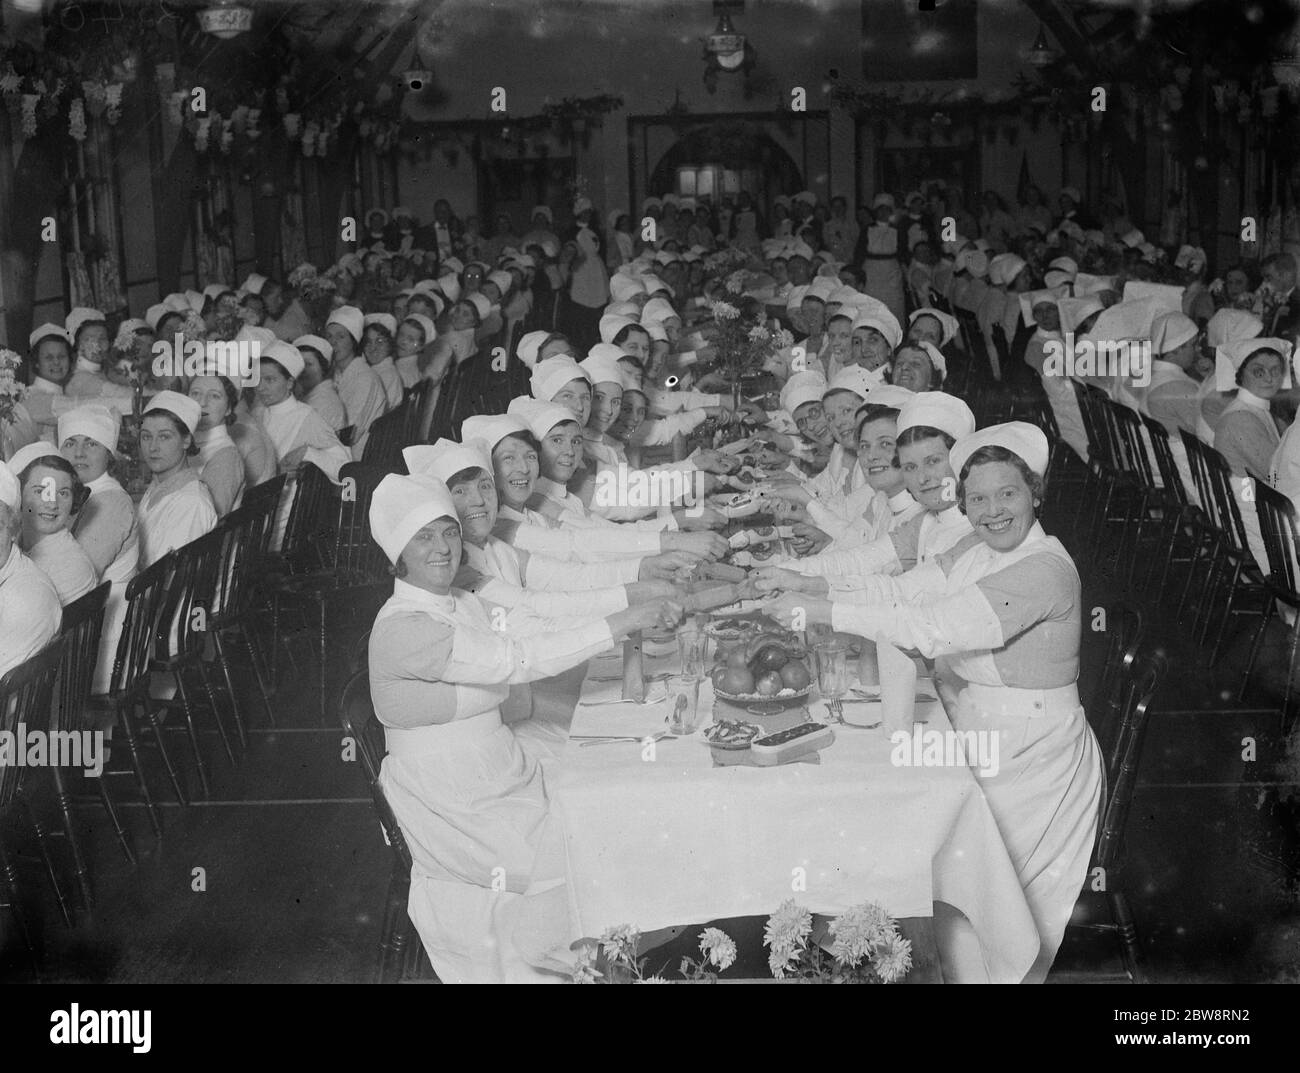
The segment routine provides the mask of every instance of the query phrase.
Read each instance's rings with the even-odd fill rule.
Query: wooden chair
[[[101,637],[105,605],[112,583],[106,582],[64,608],[60,633],[63,643],[50,726],[52,733],[80,735],[108,731],[112,721],[92,712],[88,703]],[[94,904],[86,860],[72,815],[72,800],[62,767],[52,765],[52,774],[58,803],[73,860],[76,879],[86,910]],[[107,773],[102,771],[94,781],[119,843],[129,863],[135,865],[136,859],[109,790]]]
[[[1216,665],[1220,655],[1228,623],[1235,617],[1258,615],[1265,618],[1271,611],[1272,594],[1253,560],[1233,484],[1245,479],[1232,473],[1227,462],[1220,453],[1183,430],[1182,437],[1198,492],[1219,551],[1203,608],[1203,624],[1196,633],[1201,644],[1209,638],[1215,609],[1222,591],[1222,609],[1210,656],[1210,666]],[[1239,695],[1245,694],[1244,678]],[[1261,482],[1253,482],[1256,492]]]
[[[329,522],[326,509],[334,485],[323,471],[310,462],[300,469],[292,489],[293,496],[279,552],[281,570],[291,574],[311,572],[324,566],[325,560],[322,546],[329,536]]]
[[[398,472],[402,467],[401,450],[407,444],[405,440],[408,417],[405,408],[407,404],[403,404],[379,417],[371,425],[362,460],[365,465],[381,469],[387,472]]]
[[[1115,935],[1119,941],[1121,957],[1128,977],[1135,983],[1148,982],[1140,939],[1126,889],[1123,854],[1125,829],[1134,796],[1151,703],[1167,669],[1163,657],[1142,652],[1125,669],[1120,686],[1120,704],[1109,725],[1101,727],[1110,744],[1103,748],[1107,788],[1086,891],[1103,890],[1111,918],[1109,922],[1071,920],[1071,926]]]
[[[393,864],[383,919],[376,982],[397,982],[417,975],[437,979],[423,954],[423,948],[407,911],[412,859],[403,834],[380,783],[380,773],[386,750],[382,726],[375,717],[367,671],[363,669],[352,676],[345,687],[339,705],[339,717],[345,735],[353,743],[386,840],[393,852]]]
[[[1204,527],[1194,523],[1200,508],[1190,500],[1185,482],[1176,461],[1167,429],[1159,422],[1143,414],[1142,423],[1159,471],[1164,495],[1164,511],[1162,531],[1157,538],[1162,551],[1159,557],[1162,563],[1156,597],[1157,603],[1163,602],[1172,566],[1177,562],[1188,566],[1187,584],[1190,585],[1197,564],[1204,561],[1202,551],[1205,543],[1201,536]],[[1186,556],[1180,558],[1178,547],[1180,541],[1185,539],[1189,545]],[[1154,569],[1147,586],[1155,575]]]
[[[1105,656],[1094,686],[1086,698],[1085,711],[1104,752],[1113,744],[1114,726],[1123,702],[1122,685],[1130,676],[1145,637],[1145,624],[1141,611],[1132,604],[1125,601],[1117,601],[1103,608],[1105,616]]]
[[[328,624],[330,612],[341,606],[352,612],[366,608],[391,592],[392,580],[386,559],[369,533],[369,506],[375,488],[386,474],[357,463],[350,463],[341,468],[340,478],[344,483],[333,502],[333,539],[324,570],[285,579],[276,593],[274,620],[277,637],[282,608],[298,610],[316,626],[321,722],[328,720]]]
[[[161,835],[160,821],[144,772],[133,718],[137,709],[143,710],[154,732],[160,755],[179,803],[185,805],[187,801],[159,724],[155,707],[149,696],[150,672],[158,621],[168,594],[168,584],[174,572],[176,553],[171,552],[134,577],[127,585],[127,609],[114,660],[114,664],[106,693],[88,697],[88,706],[107,715],[109,722],[123,728],[140,792],[156,834]]]
[[[1270,571],[1264,580],[1274,599],[1269,601],[1252,640],[1245,673],[1238,700],[1243,698],[1253,671],[1265,629],[1274,612],[1276,599],[1296,612],[1300,612],[1300,592],[1298,579],[1297,554],[1300,549],[1295,506],[1288,497],[1260,482],[1256,482],[1255,490],[1257,510]],[[1300,625],[1290,628],[1290,650],[1287,664],[1286,683],[1281,707],[1283,737],[1287,736],[1294,722],[1290,702],[1300,640]]]
[[[405,402],[406,423],[402,435],[402,447],[411,446],[418,442],[421,420],[425,412],[433,385],[431,381],[422,378],[407,391]]]
[[[209,621],[214,643],[229,688],[230,677],[226,645],[227,635],[236,634],[243,641],[270,724],[275,727],[275,716],[270,701],[271,670],[260,643],[256,643],[258,623],[270,620],[271,551],[277,514],[287,476],[280,475],[249,490],[240,509],[240,539],[235,562],[224,564],[221,574],[225,588],[219,601],[220,609]],[[241,723],[241,741],[245,737]]]
[[[50,645],[0,678],[0,731],[12,737],[17,735],[20,724],[42,729],[47,725],[52,694],[62,655],[62,639],[56,638]],[[44,832],[29,802],[21,793],[26,767],[18,765],[0,765],[0,875],[8,895],[0,908],[8,908],[23,942],[34,972],[39,978],[39,968],[30,932],[22,912],[18,876],[4,838],[4,822],[12,812],[16,800],[22,799],[37,836],[38,845],[65,919],[71,920],[60,890]]]
[[[150,672],[171,675],[176,684],[177,698],[158,702],[164,707],[183,712],[203,794],[209,797],[210,787],[195,720],[195,707],[185,683],[186,671],[197,671],[204,688],[217,730],[231,764],[235,764],[235,755],[203,656],[205,640],[209,633],[207,617],[212,611],[225,534],[219,527],[176,550],[173,573],[168,580],[166,598],[156,625],[153,656],[149,663]]]

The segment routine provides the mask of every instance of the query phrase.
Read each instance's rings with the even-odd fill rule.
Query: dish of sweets
[[[721,721],[710,725],[704,732],[704,737],[710,746],[724,750],[739,750],[748,749],[750,745],[762,732],[760,727],[752,723],[737,721]]]

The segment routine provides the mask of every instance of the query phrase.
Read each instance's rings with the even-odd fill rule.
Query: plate
[[[756,633],[761,629],[761,625],[756,619],[737,619],[732,617],[731,622],[724,618],[709,622],[705,627],[705,632],[716,639],[729,641],[738,640]]]
[[[721,721],[713,724],[702,733],[702,740],[712,748],[727,751],[737,751],[749,749],[752,741],[763,735],[763,729],[754,724],[743,722],[735,722],[730,725],[747,728],[751,733],[744,741],[716,741],[709,737],[709,732],[729,721]]]
[[[767,601],[755,599],[749,599],[711,610],[707,614],[717,617],[727,617],[748,614],[761,610]]]

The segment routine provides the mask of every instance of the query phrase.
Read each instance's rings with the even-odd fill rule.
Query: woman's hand
[[[683,615],[682,603],[670,598],[660,598],[641,603],[609,616],[606,620],[615,641],[639,631],[675,627]]]
[[[678,508],[673,511],[673,515],[679,527],[679,533],[694,533],[717,529],[727,524],[726,516],[712,507],[698,505],[690,509]]]
[[[629,608],[637,604],[659,599],[680,597],[680,588],[670,581],[662,580],[646,580],[629,583],[625,586]]]
[[[637,580],[662,580],[671,581],[675,580],[679,571],[691,571],[697,563],[703,561],[703,557],[686,551],[667,551],[659,555],[648,557],[642,560]]]
[[[809,491],[796,481],[779,481],[763,481],[755,489],[773,498],[779,498],[785,502],[800,506],[805,506],[812,501],[813,497]]]
[[[296,473],[301,467],[304,461],[307,449],[307,445],[302,445],[289,452],[280,462],[281,471],[287,473]]]
[[[763,605],[762,612],[786,628],[797,631],[805,630],[809,625],[830,625],[832,605],[829,600],[799,592],[786,592]]]
[[[825,578],[804,575],[775,566],[758,568],[750,574],[750,579],[753,583],[758,594],[766,594],[778,591],[785,591],[805,593],[812,595],[826,595],[830,590]]]
[[[717,450],[709,449],[701,449],[693,456],[692,460],[697,468],[711,474],[731,474],[739,468],[740,462],[735,456],[723,454]]]
[[[700,531],[696,532],[676,532],[664,534],[669,540],[665,546],[667,551],[688,552],[702,559],[713,560],[719,559],[725,555],[729,549],[729,542],[719,534],[709,531]]]
[[[800,521],[792,526],[794,536],[792,540],[792,546],[798,555],[804,556],[817,554],[824,549],[831,543],[833,538],[822,530],[806,521]]]

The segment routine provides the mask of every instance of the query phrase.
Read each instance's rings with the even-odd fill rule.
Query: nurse
[[[1292,344],[1286,340],[1274,338],[1256,338],[1216,348],[1216,375],[1218,391],[1226,393],[1236,388],[1236,396],[1226,407],[1215,425],[1213,446],[1224,456],[1234,474],[1268,480],[1272,458],[1280,442],[1280,436],[1268,405],[1275,395],[1290,384],[1289,366]]]
[[[220,519],[239,505],[245,485],[245,463],[228,429],[235,421],[235,411],[239,401],[239,391],[228,377],[214,375],[196,376],[191,382],[187,396],[200,405],[201,415],[194,439],[199,447],[197,463],[201,480],[209,490]]]
[[[21,547],[33,563],[47,575],[53,583],[62,605],[66,606],[93,589],[99,582],[98,572],[71,532],[71,519],[89,494],[72,466],[51,442],[39,441],[19,449],[8,462],[8,467],[21,485]]]
[[[941,389],[947,375],[946,360],[940,350],[928,341],[903,343],[896,352],[890,375],[891,384],[915,392],[937,391]]]
[[[464,549],[456,506],[445,485],[429,477],[389,475],[377,486],[370,508],[371,532],[394,567],[394,593],[377,616],[369,644],[369,676],[375,711],[385,730],[387,751],[379,779],[414,858],[408,908],[434,969],[445,982],[506,982],[538,979],[513,948],[514,918],[528,883],[548,804],[541,771],[501,721],[500,708],[510,686],[557,674],[611,648],[618,639],[638,630],[677,624],[682,609],[667,601],[654,601],[557,633],[517,638],[495,628],[479,599],[453,587]]]
[[[978,779],[1015,867],[1039,932],[1040,953],[1025,982],[1042,982],[1052,963],[1088,871],[1104,788],[1102,756],[1079,701],[1077,686],[1081,624],[1080,581],[1075,565],[1059,541],[1045,534],[1035,515],[1041,504],[1050,448],[1042,430],[1020,421],[990,427],[960,438],[950,455],[960,481],[957,497],[975,532],[908,580],[907,600],[862,605],[816,600],[793,592],[774,601],[782,620],[801,607],[808,621],[869,638],[879,637],[937,660],[936,671],[955,730],[997,734],[1002,744],[997,774]]]
[[[161,391],[145,407],[139,438],[140,454],[153,477],[137,510],[140,547],[140,568],[147,568],[170,551],[183,546],[211,531],[217,525],[218,517],[211,495],[190,460],[198,455],[199,449],[194,437],[201,417],[201,407],[193,400],[174,391]]]
[[[90,494],[75,518],[72,533],[102,579],[111,582],[105,612],[100,651],[91,690],[97,694],[107,691],[119,637],[126,614],[126,585],[136,574],[139,558],[139,542],[135,507],[128,493],[108,471],[116,450],[120,421],[114,412],[99,404],[86,404],[61,416],[58,423],[58,440],[63,457],[69,461]]]
[[[897,446],[905,487],[925,511],[868,543],[785,562],[784,568],[766,567],[757,573],[759,591],[790,590],[822,595],[834,590],[838,599],[863,600],[866,589],[876,585],[874,578],[898,574],[951,548],[970,533],[970,523],[957,507],[956,489],[957,479],[950,462],[950,451],[957,440],[975,431],[975,418],[967,405],[961,400],[941,392],[927,392],[916,395],[902,406],[897,421]]]

